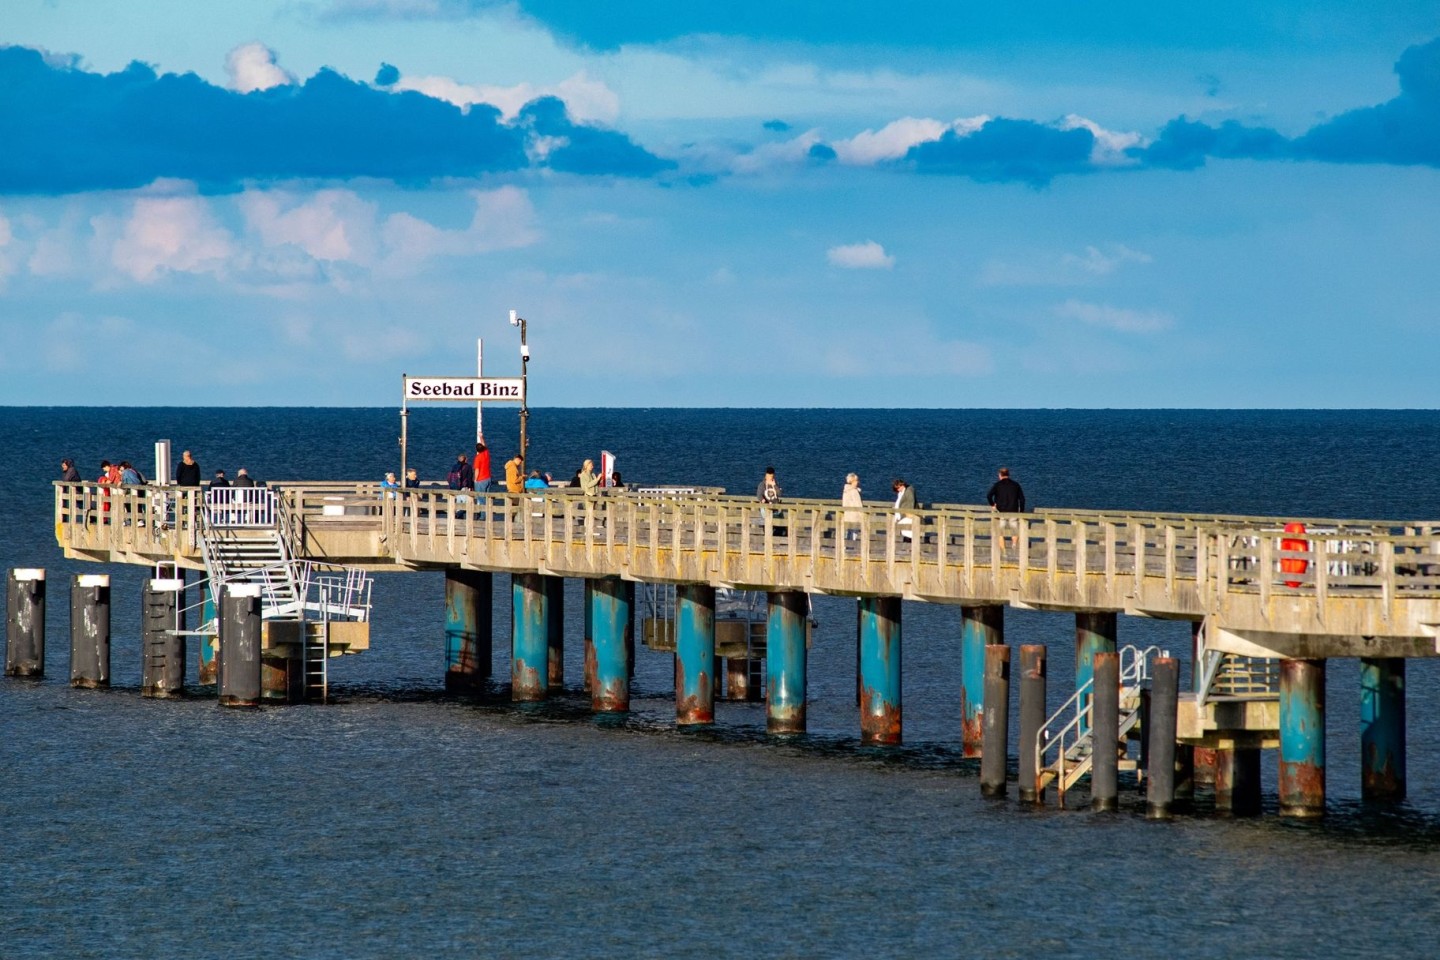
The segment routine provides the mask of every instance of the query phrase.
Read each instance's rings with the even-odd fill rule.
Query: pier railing
[[[888,594],[947,602],[1012,603],[1055,609],[1093,609],[1190,618],[1215,615],[1238,629],[1427,637],[1440,619],[1440,523],[1249,517],[1086,510],[999,514],[979,505],[934,505],[898,513],[884,502],[846,509],[836,501],[791,499],[772,505],[709,492],[613,493],[589,498],[569,489],[486,494],[437,488],[384,490],[374,483],[272,483],[288,518],[297,554],[377,567],[461,564],[491,570],[545,570],[577,576],[622,575],[636,579],[859,594]],[[129,487],[56,483],[56,539],[74,555],[138,562],[157,556],[197,553],[200,488]],[[1300,520],[1304,533],[1285,532],[1286,523]]]

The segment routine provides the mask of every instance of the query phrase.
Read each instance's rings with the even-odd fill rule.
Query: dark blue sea
[[[113,567],[113,688],[95,693],[68,689],[67,582],[72,573],[101,571],[60,557],[52,529],[52,485],[65,455],[93,479],[101,459],[132,459],[148,473],[156,438],[193,451],[206,473],[243,466],[261,479],[377,479],[399,465],[395,409],[0,408],[0,562],[50,573],[47,679],[0,681],[0,958],[303,957],[1028,957],[1434,956],[1440,892],[1440,673],[1431,661],[1412,662],[1409,675],[1409,802],[1391,810],[1359,803],[1357,663],[1328,664],[1328,816],[1321,822],[1282,821],[1274,814],[1275,756],[1265,756],[1266,815],[1250,820],[1217,817],[1207,794],[1174,822],[1148,822],[1133,791],[1114,815],[981,800],[976,765],[959,757],[959,610],[910,602],[904,607],[904,748],[861,749],[854,698],[854,601],[816,597],[807,737],[768,739],[762,704],[719,703],[716,728],[693,734],[673,729],[672,658],[640,648],[632,715],[618,722],[593,719],[581,694],[580,585],[567,596],[567,695],[540,708],[511,708],[501,686],[479,700],[443,693],[443,579],[434,573],[379,576],[371,651],[331,663],[335,702],[243,712],[218,709],[211,689],[174,703],[139,698],[140,569]],[[531,464],[568,478],[583,459],[611,449],[628,481],[714,483],[747,494],[772,464],[787,495],[838,497],[845,473],[857,471],[868,498],[885,499],[892,476],[912,480],[922,502],[980,502],[998,466],[1010,466],[1034,506],[1437,520],[1440,516],[1440,413],[1387,411],[1067,411],[538,409],[531,414]],[[474,437],[473,411],[432,408],[412,410],[410,462],[437,481]],[[1007,641],[1049,644],[1054,705],[1073,670],[1073,618],[1062,614],[1008,610]],[[1121,618],[1121,643],[1157,644],[1189,660],[1187,624]],[[508,677],[509,588],[496,577],[494,676]],[[516,414],[496,408],[485,421],[498,462],[516,447]]]

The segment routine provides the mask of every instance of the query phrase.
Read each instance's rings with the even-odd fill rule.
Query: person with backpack
[[[452,467],[447,476],[448,487],[453,490],[471,490],[475,488],[474,478],[466,454],[462,453],[457,456],[456,462]]]

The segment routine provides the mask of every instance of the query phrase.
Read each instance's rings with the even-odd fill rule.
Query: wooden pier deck
[[[1206,622],[1208,648],[1244,656],[1292,658],[1436,656],[1440,614],[1440,523],[1056,510],[1001,516],[980,505],[932,505],[899,518],[889,505],[867,504],[859,523],[847,524],[837,501],[789,500],[774,507],[717,492],[639,491],[588,499],[563,488],[519,496],[424,489],[385,494],[376,483],[271,483],[280,500],[280,526],[296,557],[387,571],[459,569],[708,585],[855,596],[894,596],[926,602],[1118,613]],[[92,483],[55,483],[55,533],[68,558],[202,569],[201,488],[105,487]],[[1285,523],[1303,521],[1305,534],[1283,533]],[[1305,562],[1305,572],[1282,571],[1285,560]],[[1303,549],[1283,549],[1288,539],[1303,540]]]

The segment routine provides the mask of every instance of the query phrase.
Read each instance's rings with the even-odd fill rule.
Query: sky
[[[690,3],[553,0],[7,0],[0,22],[0,405],[399,405],[401,375],[474,375],[477,338],[484,338],[487,375],[520,373],[513,308],[527,319],[532,406],[1435,408],[1440,334],[1440,5],[1402,0],[1372,6],[1334,0],[1214,3],[930,0]]]

